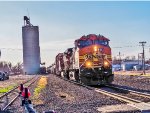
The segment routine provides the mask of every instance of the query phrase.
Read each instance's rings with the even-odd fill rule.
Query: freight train
[[[85,35],[78,39],[74,41],[75,46],[72,48],[68,48],[64,53],[60,53],[56,56],[55,61],[55,62],[51,67],[51,72],[56,74],[57,75],[64,77],[68,79],[74,80],[78,82],[80,82],[86,85],[98,85],[111,84],[114,78],[114,76],[112,72],[112,66],[111,49],[109,45],[109,39],[101,35],[90,34],[86,36]]]

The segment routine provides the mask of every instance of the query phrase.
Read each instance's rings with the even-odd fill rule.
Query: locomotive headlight
[[[98,47],[96,46],[94,46],[94,50],[95,52],[98,51]]]
[[[86,67],[88,68],[92,67],[92,62],[90,61],[86,61]]]
[[[107,67],[109,66],[109,62],[108,61],[104,61],[104,66]]]

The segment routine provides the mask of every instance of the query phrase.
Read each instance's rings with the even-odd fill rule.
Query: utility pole
[[[0,62],[1,60],[1,54],[2,56],[1,48],[0,50]]]
[[[119,51],[119,55],[117,56],[119,56],[120,66],[120,71],[121,69],[121,53]]]
[[[0,51],[0,59],[1,57],[1,49]]]
[[[149,59],[149,65],[150,63],[150,57]],[[150,53],[150,49],[149,47],[149,51]]]
[[[145,54],[144,47],[146,43],[147,42],[141,41],[143,42],[139,42],[142,46],[143,50],[142,57],[142,63],[143,71],[143,75],[145,75]]]
[[[150,53],[150,49],[149,47],[149,51]],[[150,61],[150,58],[149,59]]]

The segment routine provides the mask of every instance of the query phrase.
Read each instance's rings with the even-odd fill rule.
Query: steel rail
[[[5,93],[1,96],[0,95],[0,99],[9,94],[13,91],[17,89],[17,87],[18,89],[20,85],[17,86],[9,91]],[[22,83],[22,84],[26,84],[26,83],[31,81],[31,80],[35,78],[36,77],[32,77],[32,78]]]
[[[5,111],[8,107],[14,103],[19,96],[19,93],[15,98],[11,99],[13,100],[9,102],[2,110],[3,111]],[[35,80],[30,83],[27,87],[29,87],[40,77],[35,78],[37,77],[32,77],[37,79],[35,79]],[[30,82],[32,80],[34,79],[31,79],[31,80],[27,82],[26,83]]]
[[[105,85],[105,86],[116,89],[120,90],[127,91],[132,94],[135,95],[141,96],[142,97],[149,98],[150,100],[150,94],[146,93],[144,93],[132,90],[122,88],[115,86]]]
[[[110,92],[106,91],[101,89],[95,88],[95,91],[106,95],[111,97],[116,98],[125,102],[130,103],[142,103],[142,101],[137,100],[124,96]]]
[[[14,99],[5,106],[5,107],[1,110],[4,111],[12,104],[13,104],[13,103],[19,96],[18,94]]]
[[[110,92],[103,90],[95,88],[95,91],[103,94],[114,98],[125,102],[129,104],[128,105],[136,108],[140,110],[141,111],[145,112],[146,110],[146,113],[150,112],[150,103],[147,103],[137,100],[124,96]]]

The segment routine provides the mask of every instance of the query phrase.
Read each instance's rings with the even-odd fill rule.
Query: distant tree
[[[3,62],[0,62],[0,68],[3,68]]]
[[[114,56],[113,59],[113,64],[120,64],[121,62],[121,60],[119,58],[118,60],[116,56]]]
[[[150,59],[149,59],[145,61],[146,64],[150,64]]]
[[[131,57],[127,56],[126,55],[125,60],[130,60],[130,58]]]
[[[15,64],[17,65],[12,66],[12,72],[15,74],[21,74],[23,72],[22,67],[22,63],[18,62],[20,63]]]
[[[113,60],[117,60],[117,57],[115,56],[114,55]]]
[[[1,71],[5,71],[10,72],[12,70],[9,68],[9,64],[12,64],[10,62],[2,61],[0,63],[0,69]]]
[[[135,56],[131,56],[131,60],[136,60],[136,57]]]
[[[17,63],[17,71],[21,73],[22,68],[22,64],[20,63],[21,62]]]
[[[5,69],[8,68],[7,62],[4,62],[3,65],[4,70]]]
[[[12,63],[10,62],[9,61],[8,66],[11,70],[12,68]]]

